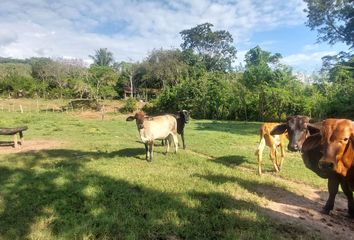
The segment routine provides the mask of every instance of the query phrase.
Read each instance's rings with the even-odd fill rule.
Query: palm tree
[[[113,59],[113,53],[108,51],[107,48],[100,48],[100,49],[95,51],[95,55],[94,56],[90,55],[88,56],[94,60],[94,64],[100,66],[110,66],[114,60]]]

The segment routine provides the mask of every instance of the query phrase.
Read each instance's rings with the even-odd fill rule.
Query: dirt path
[[[58,148],[64,145],[64,142],[55,140],[26,140],[23,145],[24,146],[19,145],[19,147],[15,148],[7,143],[1,143],[0,150],[0,154],[5,154],[23,152],[35,151]]]
[[[348,218],[347,209],[347,201],[345,196],[341,193],[336,196],[334,210],[331,211],[330,215],[322,214],[321,211],[327,200],[329,192],[314,188],[306,184],[298,183],[278,177],[273,174],[268,174],[266,173],[261,176],[264,177],[277,178],[275,180],[283,183],[288,186],[291,186],[292,192],[287,191],[280,188],[259,186],[254,189],[258,195],[267,199],[267,203],[263,206],[266,210],[267,214],[279,220],[283,223],[293,224],[297,224],[302,226],[309,231],[315,231],[320,235],[322,239],[331,240],[337,239],[344,240],[354,240],[354,219]],[[191,150],[186,150],[190,153],[210,160],[214,160],[214,157],[199,153]],[[236,168],[241,168],[245,171],[255,174],[255,171],[248,168],[244,168],[239,166]]]
[[[295,183],[290,181],[279,178],[279,181],[285,182],[287,185],[294,186],[294,194],[282,194],[278,192],[268,191],[267,193],[267,189],[262,189],[263,193],[269,201],[264,207],[270,210],[268,213],[274,217],[278,218],[290,224],[299,224],[310,230],[314,230],[318,232],[323,239],[333,240],[334,239],[354,239],[354,219],[347,218],[347,201],[343,194],[338,194],[336,198],[334,210],[328,215],[320,213],[321,209],[325,204],[328,196],[328,192],[317,189],[304,184]]]

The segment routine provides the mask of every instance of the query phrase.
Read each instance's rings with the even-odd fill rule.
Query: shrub
[[[134,112],[137,108],[137,102],[135,98],[127,98],[129,99],[125,100],[125,102],[124,106],[119,110],[123,113],[129,113]]]

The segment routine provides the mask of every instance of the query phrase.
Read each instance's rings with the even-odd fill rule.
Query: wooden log
[[[0,128],[0,135],[13,135],[19,132],[21,132],[26,130],[29,128],[26,126],[22,126],[24,127],[12,128]]]

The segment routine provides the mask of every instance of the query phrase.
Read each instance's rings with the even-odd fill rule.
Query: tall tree
[[[338,42],[342,42],[346,43],[349,47],[354,48],[354,5],[353,0],[304,0],[307,4],[307,8],[305,11],[307,14],[308,20],[306,24],[311,28],[311,30],[317,29],[318,33],[318,40],[328,42],[331,44]]]
[[[244,75],[245,84],[248,88],[252,89],[258,87],[259,85],[270,84],[272,80],[272,74],[273,74],[271,66],[278,63],[281,56],[279,53],[271,54],[270,52],[263,50],[258,46],[256,46],[248,51],[245,56],[246,68]]]
[[[184,42],[181,44],[182,50],[191,50],[200,56],[205,65],[207,70],[214,71],[227,71],[232,69],[231,63],[236,59],[236,49],[233,45],[232,47],[233,39],[229,32],[224,30],[217,31],[213,31],[210,29],[214,26],[209,23],[204,23],[190,29],[184,30],[180,32],[182,38]]]
[[[113,62],[114,61],[113,57],[113,53],[107,50],[107,48],[101,48],[95,51],[95,55],[89,55],[90,58],[93,59],[95,65],[102,66],[110,66]]]
[[[118,62],[114,63],[113,67],[120,75],[120,79],[124,81],[127,77],[129,79],[129,83],[131,94],[130,98],[131,97],[134,97],[134,90],[135,92],[134,83],[134,76],[137,66],[136,64],[129,62],[121,61],[123,62]],[[122,84],[125,85],[125,83]]]

